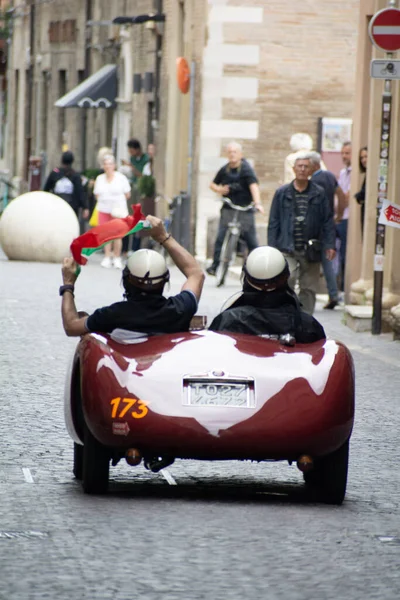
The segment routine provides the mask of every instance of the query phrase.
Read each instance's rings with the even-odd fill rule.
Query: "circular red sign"
[[[369,33],[371,40],[375,46],[387,52],[395,52],[400,49],[400,10],[396,8],[385,8],[375,14],[372,18],[369,25]]]

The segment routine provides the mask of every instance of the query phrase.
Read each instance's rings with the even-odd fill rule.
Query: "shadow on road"
[[[108,496],[130,499],[167,499],[184,500],[198,502],[244,503],[299,504],[308,504],[317,502],[316,496],[302,484],[288,484],[271,482],[259,484],[240,484],[222,480],[211,483],[198,482],[181,484],[174,486],[163,482],[151,483],[137,483],[128,481],[110,481]]]

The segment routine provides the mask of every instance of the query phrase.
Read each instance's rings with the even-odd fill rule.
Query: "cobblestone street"
[[[177,461],[167,470],[178,485],[171,485],[161,473],[152,474],[140,466],[134,469],[121,462],[111,473],[110,493],[104,497],[85,496],[72,474],[72,443],[64,426],[63,389],[67,364],[78,340],[66,338],[62,329],[58,288],[62,281],[59,264],[10,262],[0,253],[0,378],[2,450],[0,458],[0,600],[96,600],[127,600],[133,598],[152,600],[246,599],[287,600],[397,600],[400,596],[400,507],[399,433],[400,344],[387,334],[374,337],[367,333],[356,334],[342,324],[342,310],[323,311],[319,303],[316,314],[330,336],[345,343],[352,350],[356,372],[356,421],[351,443],[348,494],[341,508],[305,502],[301,475],[294,465],[244,462],[212,463]],[[101,269],[97,255],[83,271],[76,285],[77,309],[89,311],[121,298],[120,271]],[[208,276],[199,311],[211,321],[227,297],[239,289],[239,282],[231,278],[225,288],[216,289],[214,280]],[[177,292],[183,277],[172,268],[171,294]]]

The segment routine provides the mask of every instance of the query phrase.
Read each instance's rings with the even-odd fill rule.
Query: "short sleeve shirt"
[[[351,177],[352,167],[351,166],[344,168],[340,171],[338,183],[341,188],[345,194],[350,191],[351,181]],[[349,216],[349,207],[346,207],[343,213],[343,220],[347,220]]]
[[[178,294],[169,298],[160,295],[142,294],[138,293],[135,298],[120,302],[98,309],[87,318],[86,325],[89,332],[110,333],[115,329],[123,329],[131,331],[142,332],[152,335],[166,333],[173,333],[188,330],[191,320],[197,309],[197,298],[191,290],[185,290]]]
[[[250,185],[258,182],[257,178],[250,164],[243,158],[241,164],[238,168],[231,168],[228,163],[220,169],[213,180],[214,183],[220,185],[229,185],[230,189],[229,194],[226,195],[233,203],[239,206],[248,206],[252,201],[252,196],[250,190]]]
[[[96,179],[94,189],[94,193],[97,199],[97,208],[99,212],[110,214],[115,210],[118,210],[121,214],[125,212],[127,217],[128,213],[126,194],[131,192],[131,190],[129,181],[126,176],[116,170],[112,181],[108,181],[105,173],[99,175]]]
[[[149,156],[145,153],[139,157],[131,156],[130,159],[131,164],[139,171],[142,173],[145,166],[149,161]],[[131,179],[132,183],[136,183],[138,179],[138,178],[133,172],[132,175]]]

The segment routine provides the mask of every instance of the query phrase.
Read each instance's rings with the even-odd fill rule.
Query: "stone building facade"
[[[8,49],[8,124],[6,162],[11,174],[25,181],[29,178],[28,165],[30,156],[42,155],[45,159],[47,171],[58,163],[62,150],[68,148],[74,151],[77,169],[96,167],[96,155],[98,148],[104,145],[112,145],[119,158],[126,155],[126,142],[134,133],[146,143],[152,105],[150,94],[140,96],[140,101],[133,93],[133,77],[135,73],[154,72],[156,36],[145,24],[117,26],[111,23],[116,16],[145,14],[156,11],[153,0],[116,0],[111,3],[105,0],[72,0],[68,3],[57,0],[49,0],[37,3],[20,2],[13,13],[11,42]],[[56,101],[106,64],[118,65],[118,91],[115,110],[103,109],[59,108],[54,105]],[[133,119],[139,115],[133,127]]]
[[[157,150],[155,169],[160,196],[171,197],[181,190],[192,189],[192,227],[197,255],[205,257],[207,220],[218,215],[219,204],[208,186],[224,158],[224,147],[232,138],[242,142],[245,154],[253,163],[260,181],[263,202],[267,210],[274,191],[283,181],[283,166],[291,135],[299,131],[310,133],[316,145],[319,117],[352,117],[354,97],[355,63],[359,0],[335,0],[328,3],[317,0],[304,0],[300,5],[292,0],[73,0],[68,3],[58,0],[47,0],[39,2],[19,2],[13,16],[13,32],[8,65],[8,106],[14,109],[9,111],[6,160],[11,174],[28,180],[28,157],[43,153],[47,160],[47,171],[57,163],[63,147],[70,147],[76,155],[76,168],[94,167],[97,148],[112,144],[119,160],[126,156],[126,140],[135,135],[144,144],[155,142]],[[54,102],[105,64],[118,64],[118,93],[115,110],[98,109],[56,108]],[[192,84],[193,95],[180,93],[176,80],[176,58],[183,55],[196,68]],[[165,14],[165,23],[111,25],[115,16],[148,14],[152,12]],[[153,78],[152,90],[138,92],[133,85],[134,76],[147,74]],[[265,219],[259,216],[259,224],[265,232]],[[193,142],[189,148],[190,124]],[[86,132],[85,144],[81,132]]]

